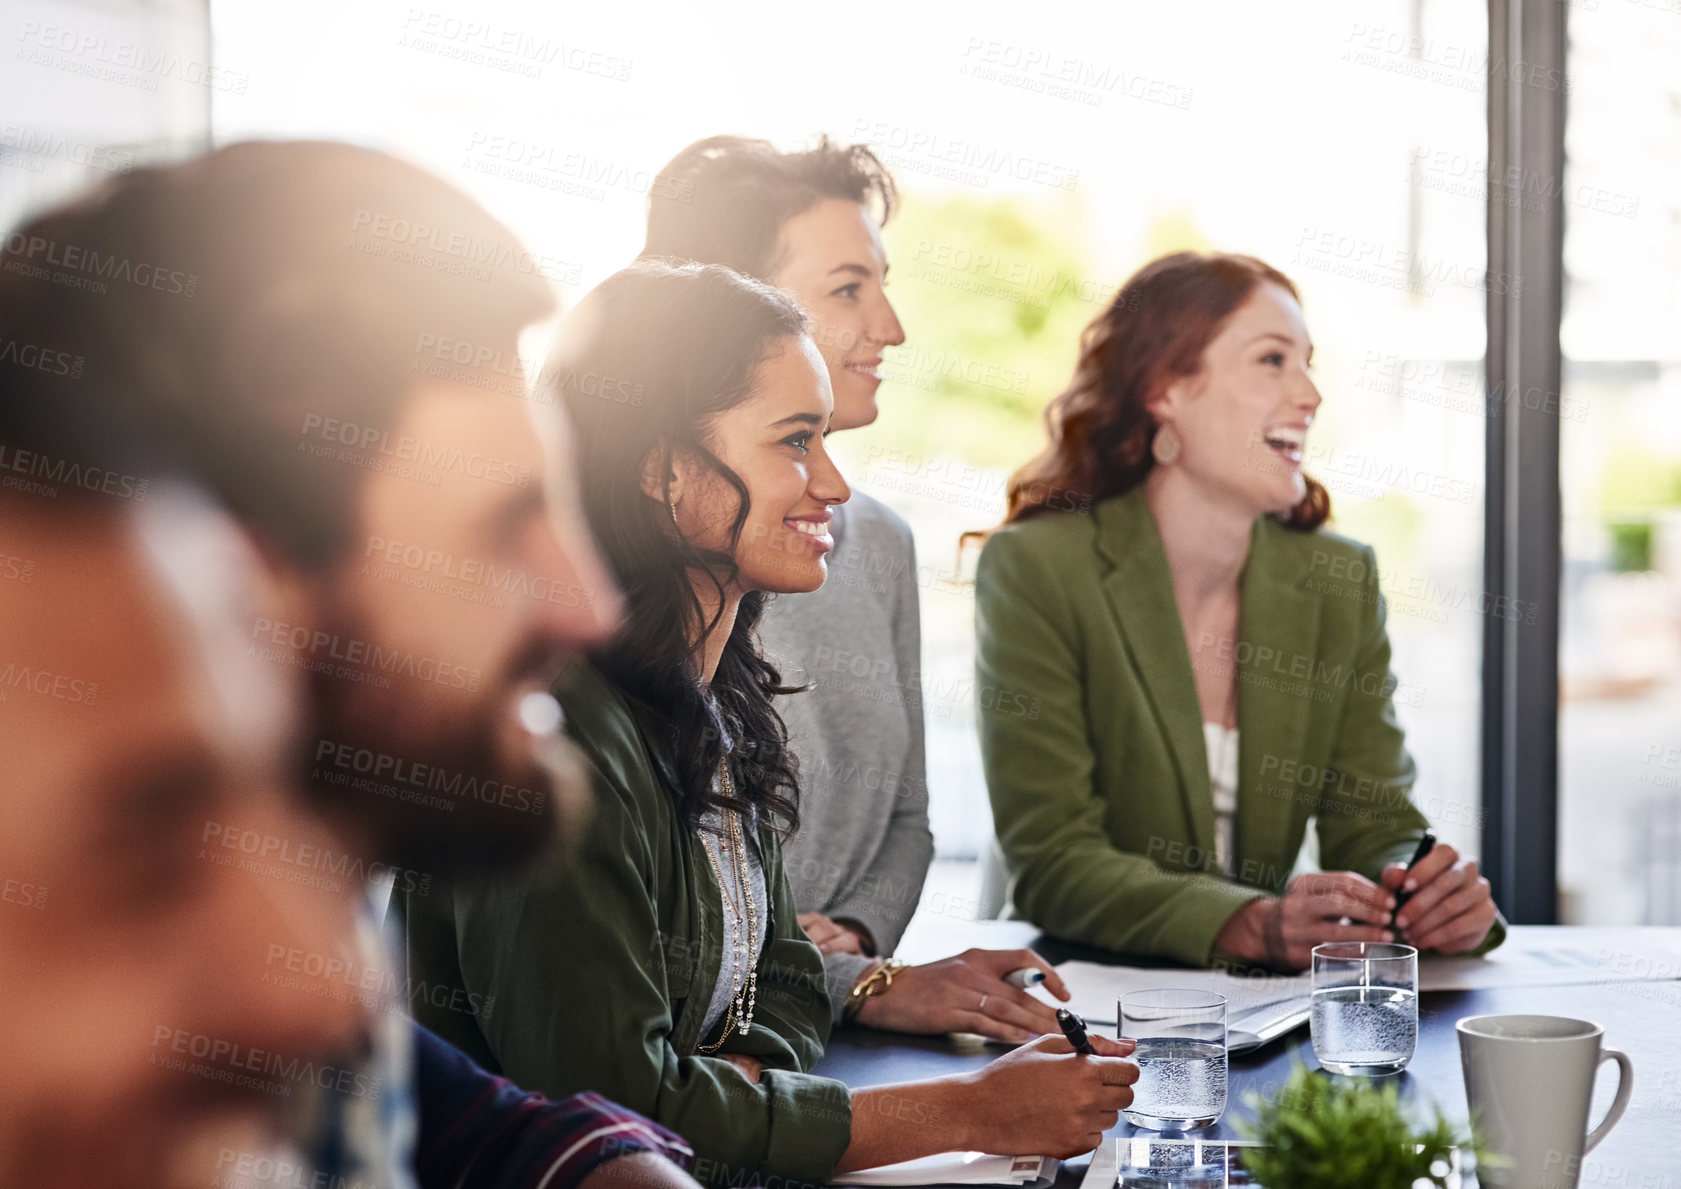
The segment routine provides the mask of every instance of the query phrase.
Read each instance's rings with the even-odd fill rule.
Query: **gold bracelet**
[[[849,992],[842,1011],[843,1021],[849,1022],[856,1018],[868,998],[884,993],[890,989],[894,975],[908,964],[897,959],[890,958],[883,960],[855,983]]]

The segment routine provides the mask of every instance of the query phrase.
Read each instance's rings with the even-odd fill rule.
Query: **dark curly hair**
[[[651,197],[646,240],[641,257],[681,259],[723,264],[752,277],[771,278],[780,265],[780,233],[785,222],[825,199],[840,198],[864,204],[885,225],[897,205],[897,190],[887,168],[866,144],[839,145],[822,136],[809,150],[782,152],[766,140],[720,135],[694,142],[679,152],[661,171],[662,187]]]
[[[1202,365],[1202,356],[1224,322],[1260,284],[1271,282],[1299,298],[1291,279],[1258,258],[1240,254],[1183,252],[1162,257],[1144,266],[1123,285],[1108,308],[1085,329],[1073,381],[1045,410],[1050,441],[1041,455],[1014,473],[1007,486],[1006,525],[1056,510],[1085,507],[1136,488],[1155,465],[1151,448],[1158,425],[1146,405],[1172,378],[1196,375]],[[1304,475],[1307,493],[1281,520],[1288,527],[1306,532],[1320,527],[1330,516],[1330,496],[1321,483]]]
[[[720,601],[735,570],[732,554],[702,550],[672,531],[667,466],[663,499],[650,497],[642,483],[651,459],[660,464],[682,451],[701,459],[735,490],[739,500],[731,531],[732,551],[751,512],[747,486],[707,445],[712,419],[750,397],[758,364],[787,340],[807,333],[806,317],[792,297],[723,266],[643,261],[602,281],[563,321],[537,384],[537,398],[564,406],[572,421],[585,516],[627,598],[625,628],[592,658],[606,677],[647,709],[664,728],[669,754],[679,775],[680,815],[695,826],[709,807],[761,810],[784,833],[798,825],[797,763],[772,698],[791,691],[759,648],[756,631],[766,596],[755,591],[744,595],[710,687],[703,687],[692,655],[694,640],[717,625],[721,610],[709,620],[690,578],[701,571],[716,585]],[[735,797],[713,791],[712,782],[725,755],[733,761]]]

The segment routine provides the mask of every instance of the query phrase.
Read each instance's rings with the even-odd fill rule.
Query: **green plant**
[[[1464,1141],[1437,1111],[1433,1124],[1417,1129],[1401,1109],[1394,1084],[1378,1089],[1365,1079],[1334,1079],[1309,1071],[1300,1061],[1281,1090],[1269,1099],[1252,1092],[1245,1099],[1255,1116],[1252,1121],[1237,1120],[1240,1132],[1265,1146],[1244,1154],[1259,1183],[1273,1189],[1412,1189],[1416,1186],[1446,1186],[1454,1150]]]
[[[1642,572],[1651,570],[1653,565],[1654,525],[1649,521],[1630,520],[1606,524],[1610,542],[1610,568],[1616,573]]]

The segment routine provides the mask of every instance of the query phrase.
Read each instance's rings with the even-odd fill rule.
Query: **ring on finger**
[[[984,1013],[989,998],[988,994],[983,993],[980,1000],[977,1010]]]

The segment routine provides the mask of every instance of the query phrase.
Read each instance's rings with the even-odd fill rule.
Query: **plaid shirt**
[[[470,1189],[474,1187],[570,1189],[598,1166],[614,1158],[640,1152],[658,1153],[688,1170],[694,1157],[687,1142],[663,1127],[594,1093],[580,1093],[556,1102],[519,1088],[508,1080],[488,1073],[459,1051],[417,1024],[413,1030],[415,1053],[415,1096],[421,1115],[415,1166],[421,1189]]]

